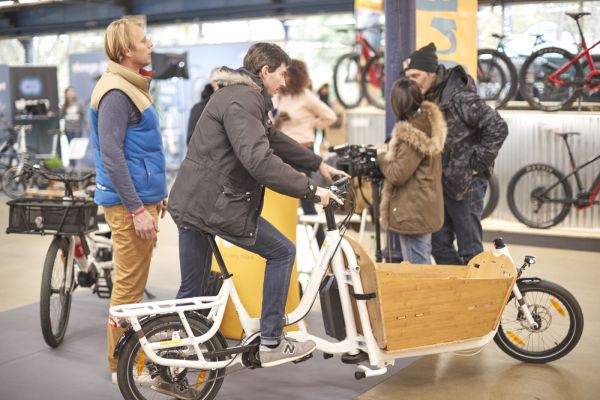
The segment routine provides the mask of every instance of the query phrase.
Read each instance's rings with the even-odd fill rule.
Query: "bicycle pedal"
[[[95,284],[94,286],[93,293],[98,294],[96,295],[100,298],[110,298],[111,296],[111,285],[107,284],[106,280],[105,281],[106,283],[100,283],[100,279],[98,279]]]
[[[291,361],[296,364],[297,364],[301,362],[307,361],[309,359],[313,357],[313,353],[312,352],[299,359]]]
[[[353,355],[346,353],[344,353],[341,357],[342,362],[346,364],[357,364],[364,361],[368,360],[368,354],[362,351],[358,351],[360,352],[354,355]]]
[[[111,294],[111,292],[107,290],[96,290],[95,292],[99,298],[106,298],[106,299],[110,298]]]

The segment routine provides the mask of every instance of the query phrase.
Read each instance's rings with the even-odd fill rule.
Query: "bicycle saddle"
[[[568,16],[572,18],[577,21],[580,18],[587,15],[591,15],[591,13],[587,12],[582,12],[578,13],[564,13]]]
[[[558,136],[564,137],[580,135],[580,133],[578,132],[556,132],[554,133]]]
[[[504,39],[505,37],[506,36],[502,34],[498,34],[494,33],[493,35],[492,33],[492,37],[499,39]]]

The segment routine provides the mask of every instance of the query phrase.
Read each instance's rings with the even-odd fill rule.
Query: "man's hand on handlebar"
[[[340,176],[351,177],[345,172],[337,169],[323,162],[320,164],[318,172],[326,179],[326,181],[330,184],[334,182],[334,178],[332,178],[336,175]]]
[[[343,205],[343,200],[341,199],[330,190],[326,188],[318,187],[315,193],[315,202],[321,203],[320,204],[325,207],[328,206],[331,200],[336,201],[339,205]]]

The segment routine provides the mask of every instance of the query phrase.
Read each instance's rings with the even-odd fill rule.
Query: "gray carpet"
[[[43,340],[39,324],[39,306],[35,304],[0,313],[0,400],[74,399],[99,400],[122,399],[117,386],[112,384],[107,369],[105,327],[109,300],[98,298],[87,289],[79,289],[73,300],[68,329],[63,343],[56,349],[49,348]],[[266,400],[323,399],[351,399],[375,386],[402,368],[412,363],[414,359],[398,360],[395,366],[390,368],[387,374],[358,381],[354,379],[355,366],[342,364],[338,356],[325,361],[320,352],[315,352],[313,359],[299,364],[289,364],[269,369],[243,370],[226,377],[217,399],[262,399]],[[307,317],[310,332],[325,338],[320,313],[314,312]],[[160,299],[166,299],[173,295],[169,290],[151,290]]]

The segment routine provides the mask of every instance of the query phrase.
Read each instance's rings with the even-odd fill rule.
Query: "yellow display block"
[[[439,60],[446,61],[446,66],[459,65],[464,66],[469,74],[474,77],[476,76],[477,53],[477,0],[416,0],[416,50],[431,42],[435,43]]]
[[[234,282],[240,298],[250,316],[258,318],[261,313],[262,295],[265,267],[265,259],[229,243],[217,237],[217,242],[227,268],[233,275]],[[294,243],[296,242],[296,232],[298,199],[286,196],[267,190],[265,197],[262,216]],[[229,300],[220,330],[225,337],[232,339],[240,339],[243,333],[236,311],[231,300]],[[290,281],[290,285],[286,307],[286,312],[290,312],[298,306],[300,298],[296,264],[295,262]],[[218,266],[213,256],[212,270],[219,271]],[[284,329],[286,331],[299,329],[295,324]]]

